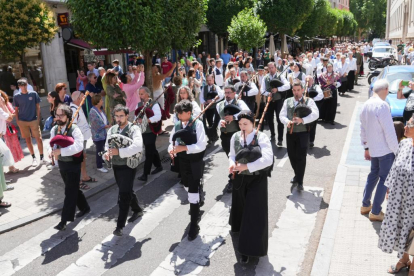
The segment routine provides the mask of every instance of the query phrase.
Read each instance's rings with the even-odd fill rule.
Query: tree
[[[130,49],[143,52],[145,60],[145,67],[146,85],[152,90],[152,57],[155,51],[159,53],[165,53],[173,47],[180,49],[186,49],[195,45],[198,32],[205,21],[205,14],[207,7],[207,0],[189,0],[185,1],[177,0],[103,0],[97,1],[67,0],[67,4],[72,13],[71,21],[78,35],[98,48],[104,47],[113,50]]]
[[[0,55],[5,58],[14,59],[18,57],[22,65],[23,73],[28,79],[29,83],[33,83],[28,72],[27,64],[25,58],[26,48],[38,47],[42,43],[48,43],[53,39],[58,29],[55,23],[55,18],[53,13],[43,1],[39,0],[0,0]]]
[[[304,45],[305,36],[311,38],[320,34],[320,30],[324,25],[326,21],[326,17],[328,16],[328,12],[330,8],[330,2],[327,0],[316,0],[314,6],[310,15],[302,25],[296,34],[301,37],[301,45]]]
[[[338,15],[340,19],[337,27],[336,34],[340,37],[349,36],[354,34],[355,30],[355,24],[356,22],[352,13],[348,11],[344,10],[337,10]]]
[[[261,20],[259,16],[255,16],[252,9],[245,8],[237,15],[232,18],[230,26],[228,27],[229,39],[234,42],[238,44],[239,48],[246,50],[256,47],[260,47],[264,45],[265,41],[265,36],[267,29],[265,23]]]
[[[278,32],[282,40],[282,51],[286,50],[285,34],[292,35],[299,29],[306,20],[312,11],[314,4],[314,0],[294,0],[296,1],[288,0],[261,0],[256,2],[255,7],[255,12],[263,19],[267,26],[269,31],[274,33]]]
[[[336,10],[329,7],[328,11],[323,24],[320,29],[320,35],[326,37],[330,37],[334,35],[335,35],[338,23],[339,17],[338,18],[339,14],[335,11]]]
[[[232,18],[245,8],[253,7],[253,0],[208,0],[208,8],[206,14],[207,21],[207,25],[208,29],[220,37],[227,37],[228,33],[227,29],[230,25]]]
[[[358,33],[358,40],[360,40],[363,33],[369,32],[373,32],[377,33],[381,37],[385,36],[387,1],[385,0],[350,0],[350,10],[354,15],[355,20],[359,26],[357,27]]]

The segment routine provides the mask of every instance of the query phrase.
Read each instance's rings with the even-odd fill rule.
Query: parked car
[[[391,46],[390,43],[386,42],[376,42],[374,45],[373,43],[374,47],[381,46]]]
[[[403,116],[403,112],[406,104],[406,99],[397,99],[397,91],[401,80],[408,81],[412,81],[414,78],[414,66],[386,66],[382,71],[378,77],[374,77],[369,88],[369,97],[371,97],[373,92],[373,87],[376,81],[380,79],[386,79],[389,83],[389,95],[387,96],[386,101],[390,106],[392,116],[394,120],[398,120],[402,121]],[[403,94],[411,90],[407,87],[403,87]]]
[[[392,55],[395,57],[397,57],[397,53],[396,49],[391,46],[379,46],[375,45],[373,48],[372,53],[372,57],[379,58],[389,57]]]

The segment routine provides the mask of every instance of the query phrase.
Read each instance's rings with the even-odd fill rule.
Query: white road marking
[[[284,275],[293,276],[299,273],[304,258],[311,234],[315,225],[317,213],[319,211],[324,189],[317,187],[305,187],[305,190],[301,192],[294,191],[287,201],[285,210],[283,212],[272,233],[272,236],[269,240],[269,245],[268,256],[260,258],[260,259],[255,271],[257,276],[280,275]]]
[[[75,220],[80,222],[71,230],[71,225],[75,225],[72,223],[68,224],[67,229],[64,231],[59,232],[52,227],[47,229],[36,236],[19,245],[7,253],[0,257],[1,271],[1,276],[11,275],[18,271],[38,257],[44,254],[61,243],[74,234],[100,217],[100,215],[106,213],[116,205],[118,196],[117,193],[107,193],[105,195],[90,203],[92,212],[79,221],[79,219]],[[150,177],[148,182],[152,182],[164,173],[166,172],[164,171],[159,174]],[[138,191],[143,188],[140,187],[134,191]],[[107,202],[116,203],[112,205]]]
[[[198,275],[207,264],[217,250],[223,243],[230,230],[230,225],[228,224],[229,216],[229,211],[231,203],[231,194],[225,194],[220,201],[215,204],[203,218],[199,224],[200,228],[199,236],[194,241],[188,241],[186,236],[179,244],[152,273],[151,276],[182,275]]]
[[[288,159],[288,154],[287,152],[279,162],[277,166],[278,167],[283,167],[286,162]]]

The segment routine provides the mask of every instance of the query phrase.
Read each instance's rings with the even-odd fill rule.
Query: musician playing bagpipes
[[[291,182],[293,184],[292,188],[297,185],[297,189],[302,192],[303,188],[303,180],[305,172],[307,151],[308,145],[310,128],[308,124],[318,119],[319,115],[319,111],[314,101],[310,98],[308,98],[303,95],[304,91],[302,84],[298,79],[293,82],[292,91],[294,96],[287,99],[283,105],[280,115],[280,121],[287,126],[287,132],[286,136],[287,146],[287,151],[290,162],[295,174]]]
[[[305,96],[310,98],[313,99],[317,107],[319,112],[321,111],[321,107],[323,103],[324,97],[323,92],[320,86],[319,85],[314,83],[314,79],[313,76],[307,76],[306,79],[307,84],[308,82],[307,91],[305,91]],[[310,128],[309,135],[309,148],[313,148],[315,139],[316,133],[317,120],[316,120],[309,124]]]
[[[157,152],[156,145],[156,141],[157,135],[161,133],[161,123],[162,115],[160,106],[157,101],[150,98],[150,91],[147,87],[143,86],[139,89],[139,95],[141,100],[135,113],[139,117],[139,111],[144,110],[142,118],[136,118],[136,120],[141,129],[144,147],[145,147],[145,155],[144,172],[138,179],[142,181],[147,181],[147,177],[150,173],[153,174],[157,174],[163,170],[158,151]],[[152,165],[156,168],[151,172]]]
[[[236,97],[236,89],[232,85],[224,87],[225,100],[217,104],[216,107],[221,119],[220,121],[221,141],[222,148],[228,157],[230,150],[230,141],[234,133],[239,132],[238,119],[238,115],[242,112],[246,112],[251,110],[249,108],[243,100]],[[228,193],[232,193],[232,179],[230,176],[229,179],[226,190]]]
[[[84,195],[80,188],[79,184],[81,175],[81,163],[83,160],[83,144],[84,139],[81,131],[78,126],[71,123],[72,119],[72,111],[70,107],[66,105],[59,105],[55,115],[57,119],[56,124],[50,131],[51,136],[50,145],[51,145],[49,157],[53,160],[58,160],[59,170],[65,185],[65,196],[60,223],[56,226],[54,228],[61,231],[66,229],[66,225],[68,221],[74,221],[76,208],[77,206],[80,212],[76,214],[76,217],[80,217],[89,212],[90,212],[90,208]]]
[[[142,138],[140,128],[128,121],[129,109],[121,104],[114,107],[114,117],[116,124],[108,130],[105,148],[106,151],[103,157],[106,161],[110,161],[112,165],[115,179],[119,189],[118,201],[119,209],[117,224],[116,228],[113,233],[115,236],[122,236],[122,229],[125,227],[130,207],[132,209],[133,213],[128,222],[132,222],[143,215],[142,208],[139,206],[137,197],[133,189],[133,186],[139,160],[131,164],[128,161],[129,158],[142,152]],[[133,140],[127,147],[118,148],[114,139],[122,139],[123,136]]]
[[[192,115],[193,106],[189,100],[183,100],[175,105],[175,111],[178,115],[179,120],[170,134],[170,144],[168,150],[172,159],[179,159],[181,178],[185,187],[188,187],[188,200],[190,204],[190,213],[191,221],[188,236],[188,240],[192,241],[196,238],[199,232],[198,222],[200,211],[200,187],[203,176],[203,172],[205,163],[203,160],[207,143],[207,138],[205,134],[203,123],[199,120],[194,118]]]
[[[267,186],[273,162],[273,153],[272,146],[269,139],[265,133],[259,132],[260,126],[254,130],[254,115],[250,111],[247,113],[241,113],[238,117],[238,122],[240,130],[233,135],[230,142],[229,165],[229,173],[234,174],[232,200],[229,223],[233,233],[239,233],[239,241],[238,250],[241,255],[241,263],[247,263],[250,257],[259,257],[267,255],[268,245],[268,193]]]
[[[290,84],[287,80],[282,73],[278,75],[276,71],[276,67],[274,62],[269,62],[268,67],[269,72],[263,79],[261,86],[261,95],[267,96],[272,92],[272,100],[269,105],[266,117],[268,122],[271,135],[271,140],[275,140],[274,114],[276,113],[278,136],[278,141],[277,145],[282,147],[284,127],[283,123],[279,119],[279,115],[286,97],[286,91],[290,89]]]
[[[203,123],[205,127],[205,131],[208,137],[208,143],[211,144],[218,140],[217,128],[220,121],[220,117],[217,111],[215,102],[211,108],[206,111],[203,117]],[[222,90],[219,86],[214,84],[214,76],[210,74],[206,76],[207,85],[204,86],[202,93],[200,93],[200,104],[205,106],[212,102],[215,97],[219,95],[219,101],[223,99],[224,95]]]
[[[255,112],[256,95],[260,92],[259,91],[256,85],[253,81],[249,80],[248,72],[246,71],[242,71],[241,70],[240,75],[241,82],[237,83],[236,82],[235,88],[237,92],[238,98],[242,94],[243,101],[244,101],[249,108],[251,112]]]

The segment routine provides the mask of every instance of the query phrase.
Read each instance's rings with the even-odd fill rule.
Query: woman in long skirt
[[[320,120],[321,119],[334,125],[334,122],[336,114],[337,107],[338,97],[337,87],[341,85],[340,79],[339,75],[333,72],[333,65],[329,63],[327,66],[327,71],[322,74],[319,78],[319,83],[323,91],[329,89],[331,92],[331,97],[324,99],[323,107],[323,111],[320,116]]]
[[[253,124],[254,120],[253,113],[239,115],[239,124],[241,131],[235,133],[231,139],[229,158],[230,167],[229,172],[234,174],[232,200],[232,205],[229,223],[233,233],[239,233],[239,239],[238,250],[241,255],[241,263],[248,263],[250,257],[261,257],[267,255],[268,245],[268,195],[267,186],[268,182],[267,178],[273,161],[273,150],[269,139],[264,133],[260,132],[256,135]],[[246,150],[245,145],[253,144],[260,147],[261,157],[254,161],[248,160],[243,158],[238,160],[240,151]],[[254,154],[248,153],[249,157]]]

